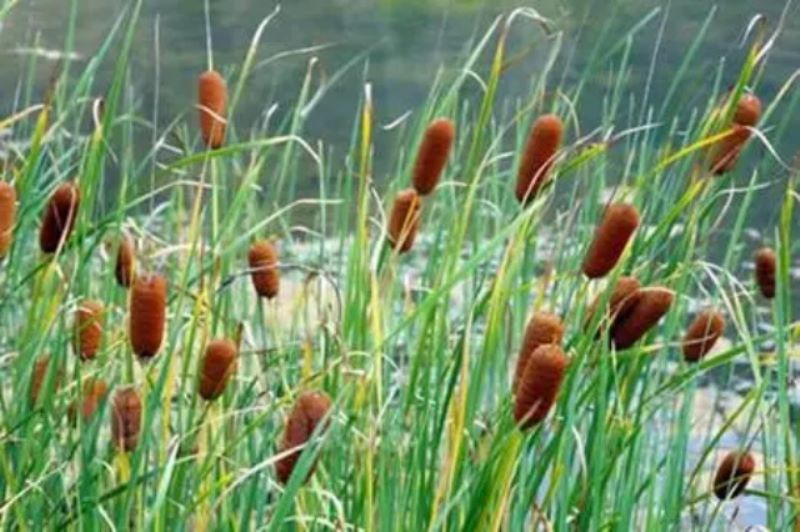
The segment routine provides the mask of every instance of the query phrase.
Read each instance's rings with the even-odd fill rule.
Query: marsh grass
[[[753,506],[771,530],[792,528],[799,507],[796,426],[791,413],[796,343],[791,282],[796,174],[779,148],[800,95],[791,81],[764,101],[763,117],[735,170],[720,179],[708,176],[703,165],[706,150],[725,137],[733,105],[748,87],[758,94],[775,29],[756,16],[741,49],[716,69],[698,95],[685,93],[685,77],[698,63],[713,10],[691,43],[662,102],[626,93],[632,43],[667,19],[667,11],[655,10],[623,34],[607,28],[598,42],[582,43],[590,59],[574,84],[560,76],[563,36],[554,24],[529,7],[497,19],[475,41],[460,67],[443,69],[414,113],[386,131],[378,127],[368,68],[345,157],[308,135],[304,125],[339,75],[320,80],[313,57],[291,113],[248,120],[238,108],[277,10],[262,21],[239,65],[214,65],[209,21],[208,66],[221,72],[231,90],[224,146],[209,152],[199,137],[193,87],[184,114],[163,122],[137,106],[133,41],[141,6],[130,2],[83,70],[64,64],[46,90],[25,84],[39,66],[34,56],[21,76],[25,91],[1,123],[13,140],[3,177],[15,184],[19,201],[12,245],[0,271],[0,338],[2,342],[0,519],[4,528],[270,529],[473,530],[727,529]],[[536,310],[552,311],[564,320],[563,348],[570,360],[554,409],[544,421],[525,433],[513,424],[512,374],[527,319]],[[416,246],[401,256],[385,235],[392,199],[410,184],[414,153],[428,123],[441,115],[458,125],[452,154],[435,194],[426,199]],[[585,326],[593,299],[606,306],[612,285],[623,275],[635,275],[644,286],[664,285],[676,294],[670,311],[645,338],[623,352]],[[137,361],[127,335],[129,292],[115,282],[115,252],[123,234],[137,241],[137,273],[157,271],[169,279],[166,330],[157,357]],[[642,217],[639,231],[605,281],[589,281],[580,273],[583,258],[608,199],[634,204]],[[533,119],[550,111],[564,118],[565,136],[548,182],[524,208],[513,195],[516,171]],[[293,452],[280,447],[286,417],[301,393],[322,389],[333,399],[326,423],[318,424],[285,485],[277,481],[275,466]],[[35,245],[40,218],[52,191],[73,178],[81,191],[80,211],[69,243],[47,257]],[[240,338],[237,371],[217,402],[201,402],[196,391],[204,346],[215,337]],[[727,344],[694,365],[683,362],[680,346],[690,315],[708,305],[725,313]],[[752,450],[758,461],[744,496],[726,503],[714,499],[711,475],[729,449]],[[281,293],[273,300],[256,298],[247,257],[251,243],[266,238],[280,241]],[[71,350],[74,312],[87,297],[105,302],[102,350],[82,364]],[[141,395],[141,431],[134,449],[124,454],[111,445],[111,396],[133,388]],[[509,33],[522,27],[529,52],[548,58],[518,100],[497,97],[506,70],[517,67]],[[776,248],[776,298],[762,299],[746,263],[762,244]],[[72,427],[66,414],[86,378],[102,378],[110,386],[95,414]],[[746,238],[749,217],[765,188],[782,190],[783,200],[757,243]],[[388,176],[374,175],[376,135],[392,138],[394,169]],[[42,354],[50,354],[36,402],[27,401],[32,374]],[[602,122],[584,125],[577,110],[586,103],[602,107]],[[586,93],[587,80],[600,74],[612,81],[605,94]],[[100,64],[114,64],[111,82],[101,86],[96,75]],[[299,198],[299,184],[311,176],[318,192]],[[737,372],[745,371],[747,387],[730,399]],[[310,292],[313,279],[323,279],[329,299]],[[729,83],[734,85],[727,109],[716,111]],[[64,52],[70,53],[76,22],[72,16]],[[143,131],[153,141],[143,152],[136,143]],[[714,406],[709,411],[696,408],[704,397]]]

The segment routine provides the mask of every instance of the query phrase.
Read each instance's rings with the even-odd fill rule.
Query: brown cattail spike
[[[116,260],[115,269],[115,277],[119,285],[126,288],[130,286],[135,274],[136,256],[136,250],[134,240],[127,236],[123,236],[119,244]]]
[[[737,105],[733,118],[733,122],[740,125],[753,127],[757,124],[761,117],[762,107],[760,99],[753,94],[747,93],[742,96]]]
[[[16,192],[14,187],[10,184],[6,182],[0,182],[0,259],[4,258],[7,254],[10,248],[12,241],[12,233],[16,218]]]
[[[228,381],[236,368],[237,346],[231,340],[219,339],[209,343],[206,349],[202,364],[199,382],[199,393],[202,398],[209,401],[216,399],[223,393]]]
[[[648,287],[638,291],[634,305],[624,319],[617,319],[612,326],[611,335],[614,344],[617,349],[625,349],[631,346],[648,332],[654,326],[658,323],[671,307],[674,297],[673,292],[663,287]]]
[[[224,139],[226,123],[227,87],[225,81],[217,71],[209,70],[200,75],[198,83],[198,96],[200,124],[202,137],[206,146],[212,149],[216,149],[222,146]]]
[[[280,272],[278,268],[278,253],[276,248],[271,242],[265,241],[257,241],[251,245],[248,255],[248,258],[253,286],[260,297],[271,299],[277,296],[279,292],[280,280]]]
[[[455,134],[455,127],[452,121],[443,117],[432,122],[427,129],[422,142],[418,150],[413,176],[413,186],[420,195],[424,196],[430,194],[438,184],[441,174],[446,164]]]
[[[633,277],[620,277],[607,300],[606,312],[603,313],[602,321],[597,329],[596,334],[598,336],[607,328],[609,323],[624,319],[628,314],[635,304],[637,297],[636,295],[641,285],[639,281]],[[587,312],[586,326],[589,328],[597,317],[597,313],[605,295],[601,294],[592,302]]]
[[[125,388],[117,391],[112,400],[111,422],[112,442],[119,451],[129,452],[134,450],[138,444],[141,428],[142,403],[138,392],[133,388]]]
[[[559,317],[549,312],[536,312],[530,319],[526,327],[521,348],[520,349],[515,370],[513,385],[515,391],[523,374],[528,361],[530,357],[540,346],[550,344],[560,344],[563,338],[564,330],[563,324]]]
[[[107,385],[102,379],[96,378],[90,378],[84,383],[80,411],[81,418],[85,422],[90,420],[107,395],[108,389]],[[69,408],[68,412],[70,420],[74,423],[77,419],[77,403],[72,403]]]
[[[130,302],[129,333],[131,345],[135,354],[142,358],[149,359],[157,354],[161,346],[165,329],[166,316],[167,283],[165,278],[157,274],[147,276],[137,276],[134,280],[131,291]]]
[[[53,193],[46,207],[40,232],[40,248],[45,253],[53,253],[66,243],[74,226],[77,217],[80,201],[80,194],[76,185],[72,183],[63,183]]]
[[[555,402],[564,378],[569,361],[559,345],[542,345],[530,355],[516,392],[514,418],[523,430],[531,428],[540,422],[545,418]]]
[[[757,251],[755,258],[755,275],[757,283],[763,296],[768,299],[774,298],[776,287],[776,255],[773,249],[765,247]]]
[[[76,352],[82,360],[89,360],[94,359],[99,349],[101,342],[103,330],[105,309],[101,302],[93,300],[83,300],[76,311],[74,348]]]
[[[751,135],[751,131],[745,125],[734,124],[726,137],[718,141],[711,151],[710,171],[715,175],[721,175],[730,171],[733,169],[744,147]]]
[[[35,361],[30,383],[29,398],[31,406],[35,406],[39,400],[43,385],[47,383],[49,378],[52,385],[52,390],[56,390],[60,386],[62,375],[60,370],[51,367],[49,355],[43,355]],[[56,374],[49,375],[53,370]]]
[[[284,434],[280,447],[280,453],[295,449],[276,463],[276,471],[278,479],[281,483],[286,484],[290,478],[296,464],[303,450],[296,448],[307,443],[321,421],[325,419],[331,406],[331,399],[323,392],[307,392],[299,397],[287,420]],[[314,465],[309,471],[309,476],[313,473]]]
[[[421,199],[414,188],[402,190],[398,193],[393,204],[388,224],[388,238],[394,249],[399,253],[404,253],[410,250],[413,246],[419,228],[421,205]]]
[[[723,459],[718,468],[714,477],[713,486],[714,494],[721,500],[725,500],[729,498],[734,498],[741,494],[745,489],[755,469],[756,465],[754,456],[749,452],[736,452],[734,451],[727,454]]]
[[[526,203],[535,198],[541,186],[547,182],[556,155],[561,145],[563,130],[563,123],[557,115],[548,114],[540,117],[534,122],[520,161],[515,194],[519,202]]]
[[[696,362],[700,360],[712,349],[714,345],[724,332],[725,322],[723,315],[720,312],[710,309],[703,311],[696,317],[687,330],[682,347],[684,358],[687,362]]]
[[[605,276],[616,265],[635,231],[638,227],[640,221],[638,212],[634,206],[624,203],[616,203],[608,206],[600,223],[596,230],[593,241],[590,246],[583,263],[583,273],[590,278],[597,278]]]

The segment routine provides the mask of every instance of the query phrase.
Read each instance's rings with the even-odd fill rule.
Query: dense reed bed
[[[576,81],[560,25],[527,8],[497,19],[471,45],[461,64],[443,66],[424,101],[389,124],[364,66],[364,87],[352,99],[351,145],[334,149],[314,137],[311,119],[341,75],[318,67],[314,47],[278,57],[310,61],[291,110],[275,105],[265,93],[258,118],[238,107],[253,77],[271,75],[263,40],[280,17],[263,19],[239,64],[219,64],[211,47],[196,86],[170,88],[187,99],[180,115],[156,121],[142,103],[137,54],[153,53],[133,46],[143,2],[131,2],[87,65],[58,69],[48,87],[30,86],[13,105],[4,101],[2,125],[11,140],[0,183],[0,520],[3,529],[270,530],[730,530],[756,524],[784,531],[800,524],[800,474],[796,392],[796,179],[791,138],[800,92],[791,78],[776,90],[761,83],[782,28],[757,17],[725,59],[705,56],[705,32],[718,21],[713,10],[677,67],[659,63],[660,32],[678,31],[660,9],[627,28],[611,25],[601,40],[576,39],[576,52],[591,59]],[[671,89],[629,92],[631,43],[644,38],[654,47],[652,68],[675,68]],[[527,68],[525,87],[506,87],[506,75]],[[604,79],[605,94],[583,90],[593,76]],[[19,83],[37,83],[35,57]],[[108,83],[97,76],[97,64],[113,66]],[[529,53],[542,60],[534,70],[525,59]]]

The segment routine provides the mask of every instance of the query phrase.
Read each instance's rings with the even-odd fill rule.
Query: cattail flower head
[[[751,136],[751,132],[749,128],[735,123],[727,136],[721,139],[711,148],[710,155],[710,171],[715,175],[721,175],[730,171],[733,169],[745,145]]]
[[[721,500],[737,497],[744,491],[756,467],[756,462],[754,456],[749,452],[740,452],[732,451],[725,456],[719,466],[714,477],[713,484],[713,490],[715,495]]]
[[[755,258],[755,275],[757,283],[763,296],[768,299],[774,298],[776,287],[776,265],[777,259],[774,250],[768,247],[764,247],[757,251]]]
[[[583,273],[590,278],[597,278],[605,276],[618,262],[628,243],[639,225],[640,221],[638,212],[634,206],[624,203],[615,203],[608,206],[601,221],[596,230],[594,237],[583,262]]]
[[[563,338],[564,331],[564,327],[560,318],[554,314],[547,312],[541,311],[533,314],[526,326],[522,344],[518,355],[513,384],[515,390],[521,378],[530,357],[540,346],[550,344],[560,344]]]
[[[514,411],[514,418],[523,430],[531,428],[542,421],[546,417],[556,400],[568,366],[569,361],[559,345],[550,344],[541,346],[531,354],[525,367],[516,392]]]
[[[163,276],[156,274],[147,276],[143,275],[135,277],[131,290],[130,302],[129,333],[131,345],[135,354],[141,358],[148,359],[156,355],[160,349],[163,339],[166,321],[167,283]]]
[[[547,114],[538,118],[534,123],[522,155],[518,171],[517,181],[515,193],[519,202],[526,203],[532,201],[536,196],[540,188],[548,181],[551,168],[561,144],[563,133],[563,123],[557,115]]]
[[[302,449],[296,448],[308,442],[319,424],[325,419],[331,406],[331,399],[323,392],[306,392],[299,397],[292,410],[287,420],[284,434],[280,447],[280,452],[296,449],[278,461],[276,465],[276,471],[278,479],[281,483],[286,484],[290,478],[294,468],[302,453]],[[309,477],[313,472],[314,466],[309,471]]]
[[[198,95],[200,126],[203,141],[208,148],[217,149],[223,145],[226,126],[225,117],[227,102],[227,87],[225,81],[217,71],[209,70],[200,75],[198,82]]]
[[[639,281],[634,277],[620,277],[607,300],[607,305],[603,320],[596,332],[598,336],[605,330],[609,323],[624,319],[628,314],[635,304],[638,291],[641,286]],[[592,303],[587,312],[586,326],[590,327],[596,317],[604,297],[601,293]]]
[[[228,381],[235,370],[237,353],[238,349],[234,342],[224,339],[219,339],[210,342],[207,347],[203,358],[199,383],[199,393],[202,398],[209,401],[216,399],[223,393]]]
[[[418,194],[424,196],[430,194],[438,184],[441,174],[446,164],[455,134],[455,127],[452,121],[443,117],[432,122],[427,129],[417,153],[412,182]]]
[[[142,404],[139,394],[135,388],[129,387],[118,390],[114,395],[112,400],[111,425],[112,441],[117,450],[128,452],[133,451],[138,444],[141,428]]]
[[[74,347],[76,352],[82,360],[89,360],[94,359],[100,347],[104,325],[105,311],[103,304],[95,300],[84,300],[80,304],[76,312],[74,338]]]
[[[618,319],[612,324],[611,335],[614,344],[617,349],[625,349],[631,346],[642,337],[653,327],[657,324],[670,308],[674,299],[674,292],[662,287],[648,287],[638,291],[634,305],[623,319]]]
[[[688,362],[696,362],[700,360],[712,349],[714,345],[724,332],[725,324],[724,316],[718,311],[711,309],[707,309],[698,314],[687,330],[682,347],[684,358]]]
[[[68,410],[68,415],[71,422],[76,422],[78,413],[80,411],[81,419],[85,422],[91,419],[99,406],[101,405],[107,394],[108,390],[107,384],[101,378],[88,378],[84,384],[82,394],[82,401],[79,411],[77,407],[77,401],[72,403]]]
[[[389,240],[395,250],[399,253],[404,253],[410,250],[413,246],[419,227],[421,208],[421,200],[415,189],[411,188],[400,191],[395,198],[390,215],[387,230]]]
[[[80,201],[80,193],[78,187],[72,183],[64,183],[57,187],[51,196],[46,207],[40,232],[40,248],[45,253],[52,253],[65,244],[73,229],[78,213]]]
[[[117,252],[115,268],[115,277],[119,285],[126,288],[130,286],[135,275],[136,255],[136,250],[134,240],[127,236],[123,236],[119,244]]]
[[[753,127],[757,124],[761,116],[762,106],[760,99],[755,94],[747,93],[740,98],[733,116],[733,122],[740,125]]]
[[[6,182],[0,182],[0,259],[4,258],[7,254],[10,248],[12,240],[12,233],[16,218],[16,192],[14,186]]]
[[[43,387],[47,381],[48,374],[53,371],[56,373],[50,377],[52,383],[52,390],[59,388],[63,375],[60,369],[52,368],[50,363],[51,359],[49,355],[43,355],[35,361],[31,378],[29,394],[29,399],[32,406],[36,405]]]
[[[256,241],[250,248],[248,254],[248,258],[253,286],[260,297],[271,299],[277,296],[279,292],[280,280],[280,272],[278,268],[278,253],[276,248],[271,242],[265,241]]]

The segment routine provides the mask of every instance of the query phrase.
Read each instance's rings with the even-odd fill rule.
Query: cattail
[[[554,162],[556,154],[561,145],[563,130],[563,123],[557,115],[548,114],[540,117],[534,122],[521,159],[517,177],[516,194],[518,201],[526,203],[535,198],[541,186],[548,181],[550,170]]]
[[[620,277],[617,282],[607,301],[607,312],[604,312],[604,321],[596,331],[598,337],[608,324],[625,318],[634,306],[637,298],[637,294],[640,287],[640,282],[634,277]],[[595,319],[604,295],[600,294],[592,303],[587,312],[586,327],[590,327]]]
[[[418,150],[413,175],[413,186],[420,195],[424,196],[430,194],[438,184],[441,174],[446,164],[455,134],[454,124],[450,119],[441,118],[432,122],[426,130],[423,140]]]
[[[156,355],[161,346],[165,329],[166,313],[167,281],[163,276],[156,274],[148,276],[137,276],[134,280],[131,291],[130,302],[129,333],[131,345],[136,355],[142,358],[148,359]]]
[[[651,328],[657,324],[670,308],[674,298],[674,292],[662,287],[651,287],[638,290],[635,303],[624,319],[617,319],[613,324],[611,330],[611,336],[616,349],[625,349],[631,346],[648,332]]]
[[[136,254],[136,250],[134,240],[127,236],[123,236],[119,244],[116,260],[115,269],[115,277],[119,285],[126,288],[130,286],[135,274]]]
[[[277,296],[279,292],[280,278],[280,273],[278,267],[278,255],[276,247],[270,242],[266,241],[256,241],[250,248],[248,255],[248,259],[251,272],[252,281],[257,294],[261,297],[271,299]]]
[[[728,172],[733,169],[744,147],[751,135],[751,131],[745,125],[734,124],[727,136],[718,141],[716,145],[711,149],[710,162],[710,171],[715,175],[721,175]]]
[[[762,107],[760,99],[753,94],[746,93],[742,96],[737,105],[733,118],[733,122],[740,125],[753,127],[757,124],[761,116]]]
[[[201,373],[199,381],[199,393],[202,398],[209,401],[216,399],[223,393],[228,381],[235,370],[237,353],[237,347],[234,342],[224,339],[219,339],[210,342],[207,346],[202,364]]]
[[[548,312],[536,312],[530,319],[526,327],[522,343],[517,360],[513,382],[513,386],[515,390],[523,374],[528,361],[530,357],[540,346],[550,344],[560,344],[562,340],[564,331],[563,323],[558,316]]]
[[[514,418],[522,429],[530,429],[544,419],[555,402],[566,372],[569,361],[560,346],[551,344],[541,346],[531,354],[525,368],[516,391]]]
[[[286,484],[290,478],[296,464],[303,450],[296,448],[305,444],[313,434],[319,424],[326,416],[331,406],[331,399],[323,392],[306,392],[299,397],[288,418],[280,448],[280,452],[285,452],[295,448],[293,451],[278,461],[276,465],[276,471],[278,479],[281,483]],[[310,477],[314,469],[312,465],[308,475]]]
[[[595,232],[594,238],[590,246],[583,263],[583,273],[590,278],[597,278],[605,276],[617,263],[633,234],[639,225],[639,214],[634,206],[624,203],[616,203],[608,206],[600,223]]]
[[[47,204],[40,232],[40,248],[45,253],[52,253],[65,244],[74,226],[77,217],[80,201],[80,191],[74,183],[65,183],[57,187]]]
[[[105,309],[101,302],[94,300],[84,300],[79,306],[76,312],[74,339],[74,347],[76,352],[83,361],[94,359],[99,349],[101,342],[103,330]]]
[[[83,388],[80,410],[77,407],[77,402],[73,402],[69,407],[68,412],[68,416],[71,422],[77,421],[77,413],[79,412],[84,422],[90,420],[107,395],[108,389],[107,384],[101,378],[90,378],[85,381]]]
[[[137,447],[141,428],[142,402],[138,393],[134,387],[119,389],[112,399],[111,423],[112,441],[115,447],[120,451],[131,452]]]
[[[757,251],[755,258],[755,275],[757,283],[763,296],[768,299],[772,299],[775,295],[776,283],[775,275],[776,269],[776,254],[771,248],[765,247]]]
[[[415,189],[411,188],[400,191],[395,198],[392,208],[388,224],[388,237],[394,249],[400,253],[404,253],[410,250],[413,246],[419,228],[421,205],[421,200]]]
[[[725,322],[723,315],[715,310],[709,309],[703,311],[696,317],[687,330],[683,343],[682,349],[684,358],[687,362],[696,362],[700,360],[712,349],[714,345],[724,332]]]
[[[7,254],[10,248],[12,240],[12,233],[16,218],[16,192],[14,187],[10,184],[6,182],[0,182],[0,259],[4,258]]]
[[[49,372],[51,372],[50,359],[49,355],[43,355],[35,361],[30,383],[29,398],[31,406],[35,406],[39,398],[42,387],[46,382]],[[50,377],[52,380],[52,389],[55,390],[59,387],[63,376],[60,370],[56,369],[55,374]]]
[[[223,145],[226,125],[225,118],[227,99],[227,89],[225,81],[220,74],[213,70],[209,70],[200,75],[198,83],[198,99],[200,110],[200,127],[203,140],[207,147],[215,150]]]
[[[754,456],[749,452],[740,452],[732,451],[726,455],[720,464],[714,477],[713,486],[714,494],[721,500],[725,500],[729,498],[734,498],[741,494],[745,489],[756,467],[756,462]]]

